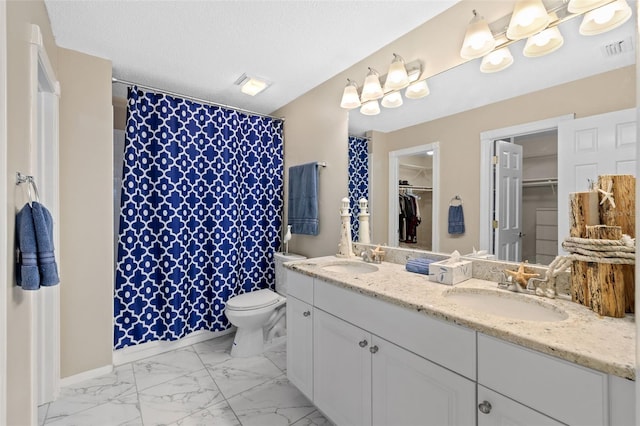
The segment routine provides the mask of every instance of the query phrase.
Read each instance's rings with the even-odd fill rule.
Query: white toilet
[[[226,303],[225,314],[230,322],[237,327],[236,333],[231,351],[231,357],[248,357],[257,355],[263,352],[265,340],[270,340],[274,337],[285,334],[285,306],[287,290],[283,262],[305,259],[306,257],[290,253],[279,253],[274,253],[275,269],[275,283],[276,293],[268,289],[257,290],[230,298]]]

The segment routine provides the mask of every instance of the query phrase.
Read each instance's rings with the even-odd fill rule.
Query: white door
[[[495,191],[495,201],[494,210],[495,214],[494,237],[494,253],[499,260],[516,261],[521,261],[521,229],[522,213],[521,209],[522,201],[522,147],[511,142],[496,140],[495,173],[494,187]]]
[[[566,253],[562,250],[561,243],[569,234],[569,193],[589,190],[589,181],[597,181],[598,175],[607,174],[636,174],[636,146],[637,142],[636,123],[636,109],[628,109],[614,112],[561,122],[558,127],[558,228],[559,254]]]
[[[314,369],[313,400],[314,404],[335,424],[355,426],[371,424],[371,356],[370,349],[371,335],[367,332],[325,312],[314,308],[313,333],[314,338],[313,351],[314,355],[313,364]]]
[[[382,426],[391,425],[475,425],[475,383],[387,341],[373,335],[372,345],[376,350],[372,357],[372,386],[373,424]]]
[[[528,426],[532,425],[541,426],[559,426],[563,424],[534,410],[505,397],[478,384],[478,426],[501,426],[505,425],[516,426]]]
[[[287,336],[287,376],[290,382],[296,386],[308,399],[313,400],[313,334],[312,307],[308,304],[288,294],[286,308]]]

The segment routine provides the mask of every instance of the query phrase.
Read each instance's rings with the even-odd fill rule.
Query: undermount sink
[[[378,267],[374,266],[374,265],[362,262],[344,261],[332,263],[328,265],[322,266],[322,269],[329,272],[333,272],[349,274],[359,274],[370,273],[378,271]]]
[[[520,320],[544,322],[553,322],[562,321],[568,318],[568,314],[559,308],[544,302],[536,296],[511,293],[504,291],[497,290],[457,288],[449,290],[445,293],[445,297],[452,302],[479,311],[493,315],[508,318]]]

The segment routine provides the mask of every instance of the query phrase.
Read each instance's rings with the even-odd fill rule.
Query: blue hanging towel
[[[315,162],[296,166],[289,167],[288,224],[292,226],[291,232],[295,234],[318,235],[319,222],[318,213],[318,192],[317,163]]]
[[[31,205],[27,204],[20,210],[16,217],[16,229],[20,254],[18,258],[17,279],[17,284],[26,290],[36,290],[41,286],[52,286],[60,283],[54,255],[53,236],[53,221],[50,212],[38,202],[32,202]]]
[[[16,278],[17,284],[25,290],[37,290],[40,286],[40,276],[37,261],[37,246],[35,228],[33,220],[32,208],[28,203],[16,214],[16,234],[18,242],[19,254],[17,258]]]
[[[465,227],[463,209],[462,205],[457,205],[455,206],[450,206],[448,214],[448,234],[465,234]]]
[[[53,219],[51,213],[43,205],[38,202],[32,202],[32,209],[33,221],[38,251],[37,256],[40,279],[40,285],[45,286],[53,286],[60,282],[54,254],[53,233]]]

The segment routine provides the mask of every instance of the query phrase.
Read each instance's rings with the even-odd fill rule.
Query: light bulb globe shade
[[[579,28],[580,35],[597,35],[614,29],[624,24],[632,15],[632,11],[628,4],[625,0],[617,0],[599,8],[586,13]]]
[[[557,26],[552,28],[549,28],[540,33],[530,37],[527,40],[522,54],[526,57],[539,57],[553,52],[559,49],[564,43],[564,39]]]
[[[400,92],[391,92],[383,97],[381,103],[382,106],[386,108],[396,108],[402,105],[403,104],[403,100],[401,95]]]
[[[384,93],[381,86],[378,74],[375,70],[371,69],[370,70],[365,79],[363,87],[361,96],[361,100],[363,103],[372,100],[378,99],[382,97]]]
[[[405,67],[404,60],[398,55],[394,55],[394,59],[391,64],[388,71],[387,76],[385,83],[385,90],[398,90],[408,86],[409,80],[407,72]]]
[[[380,113],[380,109],[379,104],[377,100],[372,100],[362,104],[360,111],[363,115],[376,115]]]
[[[419,99],[424,97],[430,94],[430,90],[427,84],[426,80],[420,80],[411,84],[405,91],[405,96],[409,99]]]
[[[541,0],[521,0],[516,3],[506,34],[507,38],[514,40],[524,39],[540,32],[546,28],[551,20]]]
[[[504,47],[504,48],[494,51],[483,57],[480,68],[480,71],[484,73],[490,73],[497,72],[503,70],[512,65],[514,61],[512,56],[508,47]]]
[[[462,48],[461,47],[460,56],[464,59],[474,59],[483,56],[495,48],[496,42],[487,23],[484,18],[476,15],[468,24]]]
[[[350,81],[345,88],[343,93],[341,102],[340,107],[347,109],[352,109],[361,106],[361,104],[357,90],[356,86]]]
[[[568,12],[575,14],[581,14],[593,9],[604,5],[610,2],[612,0],[570,0],[567,7]]]

